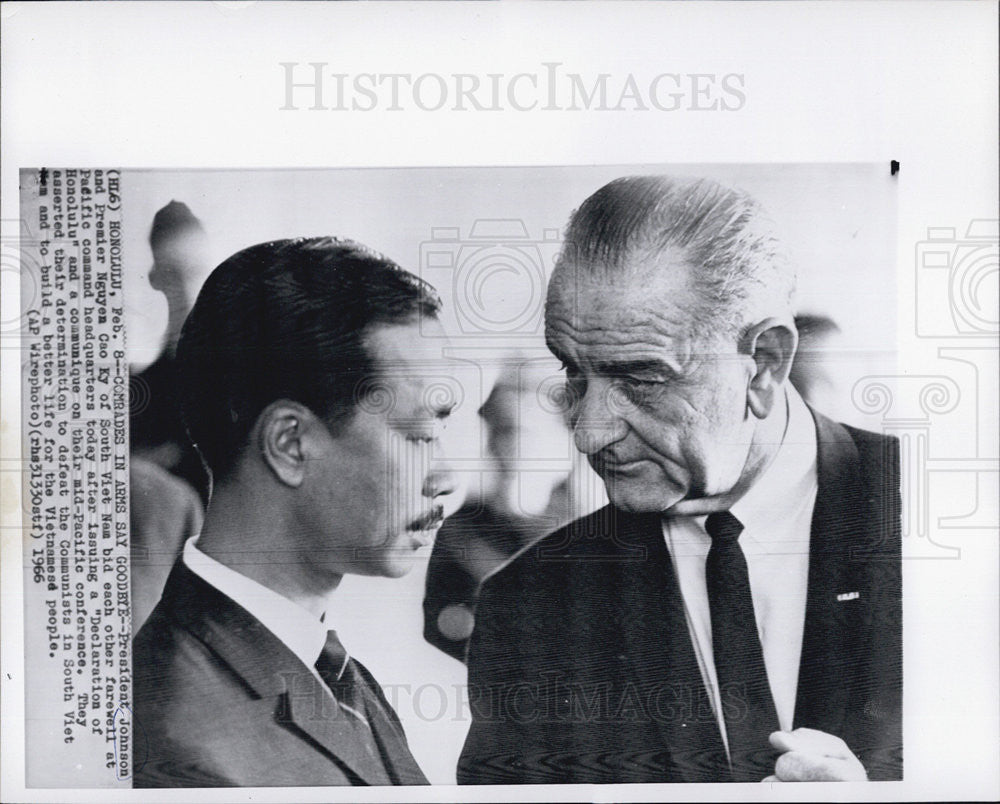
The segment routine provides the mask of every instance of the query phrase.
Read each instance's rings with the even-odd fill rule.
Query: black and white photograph
[[[133,118],[170,140],[143,153],[117,118],[106,122],[123,148],[18,147],[4,157],[4,350],[4,485],[4,800],[353,801],[803,799],[986,799],[996,787],[997,591],[997,196],[990,181],[961,189],[888,136],[898,128],[863,90],[841,120],[787,106],[800,136],[736,143],[733,126],[760,135],[776,61],[703,56],[692,41],[659,62],[653,25],[708,33],[713,4],[622,4],[634,17],[617,21],[609,4],[483,5],[494,22],[570,24],[549,47],[533,29],[523,59],[504,52],[504,34],[484,33],[471,4],[213,4],[194,41],[231,29],[211,63],[224,76],[240,30],[268,52],[236,82],[238,101],[201,88],[176,124],[138,97]],[[428,10],[457,35],[453,48],[408,50],[412,68],[351,38],[350,59],[303,32],[306,19],[372,32],[394,5],[418,42],[444,44]],[[192,25],[163,16],[166,4],[96,3],[93,15],[164,24],[148,41],[172,42]],[[621,40],[588,64],[571,29],[597,41],[603,24],[636,38],[635,58]],[[964,22],[996,16],[995,4],[956,3]],[[875,31],[894,21],[894,3],[870,3]],[[914,35],[926,40],[943,5],[928,3]],[[764,26],[776,4],[749,3],[745,20]],[[279,34],[266,28],[280,7],[301,14]],[[858,44],[868,35],[844,24],[831,37]],[[250,83],[268,96],[254,128]],[[476,36],[501,65],[495,69],[474,54]],[[786,4],[801,27],[817,7]],[[4,7],[8,27],[31,3]],[[95,62],[80,69],[123,86]],[[786,42],[786,65],[809,57]],[[373,40],[386,47],[404,34],[384,31]],[[978,770],[948,786],[973,756]],[[541,136],[537,152],[509,147]],[[997,156],[975,153],[995,177]],[[46,18],[57,41],[67,22]]]
[[[440,781],[476,784],[760,780],[779,772],[809,780],[902,778],[898,439],[843,425],[854,388],[893,355],[894,322],[837,297],[837,285],[865,275],[874,301],[893,298],[894,277],[884,270],[895,203],[890,166],[687,168],[677,176],[665,165],[621,177],[622,168],[123,174],[125,218],[149,221],[148,242],[122,251],[143,254],[125,301],[135,331],[130,396],[134,782],[142,786],[418,784],[428,779],[415,757]],[[755,195],[704,174],[729,173],[787,215],[785,239]],[[140,344],[167,307],[159,353]],[[283,225],[325,233],[318,237],[276,238]],[[264,231],[245,222],[255,207],[270,224]],[[841,246],[817,255],[808,237]],[[797,301],[795,273],[815,298]],[[213,268],[212,249],[235,252]],[[372,678],[392,690],[398,713]]]

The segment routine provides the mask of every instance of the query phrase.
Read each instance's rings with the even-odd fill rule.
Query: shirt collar
[[[327,626],[323,620],[287,598],[212,558],[196,546],[197,535],[188,539],[183,549],[183,562],[189,569],[246,610],[288,647],[307,667],[312,668],[322,651],[327,635]]]
[[[817,481],[817,448],[815,423],[811,413],[799,394],[789,386],[786,391],[788,419],[782,443],[770,464],[745,495],[732,506],[730,511],[743,524],[748,535],[770,533],[769,541],[783,530],[769,527],[770,523],[791,520],[800,507],[814,498]]]

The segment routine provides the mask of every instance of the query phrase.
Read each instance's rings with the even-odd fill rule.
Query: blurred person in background
[[[574,508],[571,475],[576,470],[590,473],[572,446],[563,401],[551,392],[562,388],[551,381],[558,376],[558,365],[517,352],[503,357],[499,377],[479,413],[484,428],[486,453],[492,469],[482,474],[482,492],[472,496],[459,511],[445,522],[438,534],[428,568],[424,606],[424,637],[432,644],[463,663],[473,626],[479,585],[520,551],[550,532],[585,512]]]
[[[842,333],[838,324],[831,317],[816,313],[800,313],[793,319],[799,335],[799,343],[789,375],[789,380],[810,406],[831,416],[836,416],[847,401],[840,377],[834,369],[833,350]]]
[[[202,284],[212,267],[208,254],[208,238],[201,222],[184,203],[174,200],[155,214],[149,237],[154,260],[149,275],[150,286],[165,295],[168,306],[168,320],[159,355],[149,366],[131,377],[130,446],[132,455],[151,461],[182,479],[197,491],[203,502],[208,499],[208,481],[200,460],[188,441],[180,416],[175,363],[175,352],[181,329]]]
[[[204,508],[198,495],[187,483],[151,461],[132,456],[129,463],[130,502],[131,608],[132,635],[136,635],[159,600],[170,570],[180,553],[186,540],[200,532],[204,516]]]
[[[151,286],[165,295],[168,307],[167,326],[156,361],[130,378],[130,521],[132,576],[132,616],[133,634],[137,633],[160,596],[168,574],[186,539],[199,532],[208,495],[208,479],[200,459],[188,439],[180,414],[175,363],[175,353],[181,327],[210,268],[207,234],[201,222],[184,203],[174,200],[155,214],[148,239],[154,260],[148,276]]]

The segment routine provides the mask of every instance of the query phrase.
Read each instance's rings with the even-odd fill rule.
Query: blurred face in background
[[[539,515],[546,507],[556,486],[565,481],[572,468],[572,444],[562,400],[553,397],[557,367],[546,361],[512,359],[511,363],[503,369],[490,395],[480,410],[487,436],[487,450],[499,476],[492,494],[494,504],[515,514],[530,516]]]
[[[789,375],[790,382],[811,406],[838,420],[849,419],[850,413],[845,408],[850,399],[850,388],[845,385],[838,361],[844,359],[844,340],[839,326],[829,317],[819,314],[797,316],[795,321],[799,334],[799,345]]]
[[[488,449],[503,469],[515,470],[521,461],[555,461],[566,457],[569,440],[567,423],[557,403],[546,396],[546,373],[530,367],[518,366],[502,375],[480,412],[488,430]]]
[[[149,275],[150,285],[155,289],[165,293],[177,288],[186,288],[195,294],[211,269],[208,238],[201,228],[192,226],[180,229],[161,238],[153,248],[153,263]]]

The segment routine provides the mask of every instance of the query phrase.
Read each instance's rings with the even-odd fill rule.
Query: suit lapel
[[[232,672],[239,676],[255,697],[249,704],[256,712],[269,717],[285,728],[294,728],[306,735],[335,761],[364,784],[388,784],[389,780],[380,762],[368,755],[347,718],[337,705],[328,689],[279,639],[244,609],[192,572],[178,559],[165,588],[164,600],[173,618],[207,646]]]
[[[365,693],[367,714],[374,734],[394,783],[402,785],[423,785],[429,783],[409,751],[404,731],[397,715],[385,698],[381,688],[367,669],[358,661],[354,660],[359,675],[366,685]]]
[[[716,781],[729,773],[725,750],[692,644],[679,585],[663,536],[661,519],[658,514],[635,516],[616,511],[623,541],[631,545],[642,544],[646,558],[623,563],[620,568],[620,593],[626,602],[623,629],[626,641],[626,653],[631,659],[633,676],[660,730],[676,773],[686,782]],[[635,599],[635,610],[626,604]]]
[[[341,710],[326,687],[318,680],[313,677],[310,682],[304,679],[298,690],[287,690],[279,700],[276,717],[279,722],[298,729],[307,735],[334,757],[338,763],[344,765],[364,783],[371,785],[388,785],[394,783],[376,752],[368,752],[366,745],[374,746],[363,732],[366,727]]]
[[[804,726],[837,734],[849,705],[850,667],[856,652],[854,642],[860,631],[850,597],[856,591],[857,581],[851,559],[852,551],[862,544],[871,519],[866,514],[866,503],[858,478],[858,454],[856,446],[845,428],[813,411],[816,422],[818,450],[817,461],[818,488],[811,529],[806,612],[795,709],[794,728]]]

